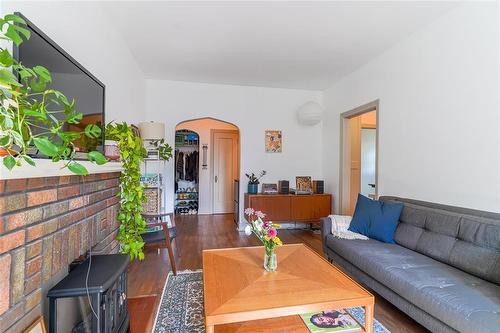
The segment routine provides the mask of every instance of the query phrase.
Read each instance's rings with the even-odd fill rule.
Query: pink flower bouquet
[[[255,234],[257,237],[264,245],[266,254],[265,253],[264,268],[268,271],[275,271],[277,267],[277,261],[275,251],[275,247],[283,245],[281,240],[277,235],[277,229],[280,225],[274,224],[270,221],[264,221],[266,215],[260,211],[256,211],[251,208],[247,208],[244,212],[250,222],[245,228],[245,234],[248,235]]]

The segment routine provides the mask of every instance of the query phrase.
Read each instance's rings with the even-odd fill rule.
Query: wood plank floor
[[[255,237],[249,237],[237,231],[231,215],[193,215],[176,217],[176,223],[178,230],[177,242],[181,253],[181,257],[176,256],[177,270],[194,270],[202,268],[201,257],[201,250],[206,249],[260,245]],[[131,317],[131,333],[151,332],[153,322],[168,272],[171,270],[166,249],[146,249],[145,261],[140,262],[136,261],[130,264],[128,288],[129,296],[129,309]],[[428,331],[389,303],[376,294],[375,317],[393,333],[419,333]],[[310,231],[304,230],[279,230],[279,236],[286,243],[305,243],[316,251],[322,253],[320,236]]]

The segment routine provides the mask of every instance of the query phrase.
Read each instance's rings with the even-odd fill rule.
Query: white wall
[[[497,3],[462,3],[431,24],[397,45],[325,91],[325,106],[328,112],[324,133],[324,167],[328,190],[338,194],[339,172],[339,114],[376,99],[380,99],[379,195],[395,195],[491,211],[500,212],[500,141],[499,76],[500,72],[499,35],[499,8]]]
[[[142,119],[144,107],[144,82],[143,75],[132,56],[127,46],[107,17],[98,2],[84,2],[2,1],[2,15],[18,11],[24,15],[68,53],[106,85],[106,121],[115,120],[133,122]]]
[[[211,179],[211,171],[212,163],[211,159],[212,155],[211,136],[211,129],[230,130],[238,130],[237,127],[228,123],[211,119],[202,119],[200,120],[189,121],[181,123],[177,126],[177,130],[186,129],[196,132],[199,136],[199,196],[199,208],[198,210],[200,214],[211,214],[213,210]],[[207,163],[208,165],[206,169],[202,168],[203,161],[202,157],[203,155],[202,144],[208,144],[207,155]]]
[[[264,178],[264,182],[276,182],[281,179],[294,180],[296,175],[309,175],[317,179],[322,179],[323,175],[321,159],[322,147],[321,125],[309,127],[300,125],[296,117],[296,110],[304,103],[311,100],[322,103],[322,92],[299,90],[207,84],[157,80],[146,80],[146,110],[145,119],[165,122],[168,142],[175,142],[175,126],[181,121],[205,117],[211,117],[235,124],[240,130],[241,164],[241,173],[242,187],[239,194],[242,199],[246,184],[244,172],[258,172],[264,168],[269,174]],[[264,142],[265,129],[281,129],[283,133],[283,153],[265,153]],[[169,162],[166,171],[167,188],[173,188],[173,162]],[[173,195],[169,190],[166,204],[173,208]]]

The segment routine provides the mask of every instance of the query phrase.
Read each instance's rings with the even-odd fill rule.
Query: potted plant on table
[[[277,229],[280,225],[274,224],[270,221],[264,221],[266,215],[260,211],[256,211],[251,208],[245,209],[245,214],[249,223],[245,228],[245,234],[248,235],[255,234],[259,240],[263,243],[265,250],[264,263],[264,267],[267,272],[274,272],[277,268],[277,257],[275,251],[276,247],[283,245],[281,240],[277,235]]]
[[[156,140],[152,140],[151,143],[151,147],[156,150],[158,151],[159,157],[161,160],[168,161],[172,156],[173,150],[171,146],[164,140],[166,139],[160,139]]]
[[[264,170],[257,176],[253,173],[249,174],[245,174],[245,175],[248,179],[248,193],[251,194],[257,194],[258,192],[258,186],[260,182],[260,180],[265,174],[266,176],[266,171]]]

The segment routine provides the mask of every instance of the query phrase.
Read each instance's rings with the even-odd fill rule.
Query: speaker
[[[324,181],[322,180],[314,180],[313,183],[313,193],[318,194],[323,194],[324,192]]]
[[[278,190],[280,194],[289,194],[290,189],[289,188],[289,181],[287,180],[282,180],[278,182]]]

